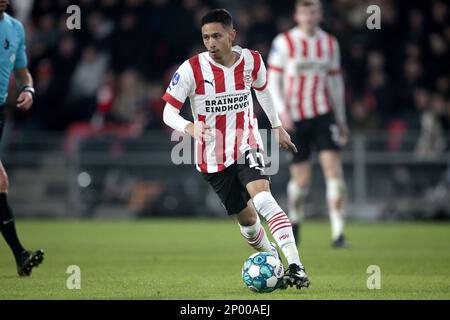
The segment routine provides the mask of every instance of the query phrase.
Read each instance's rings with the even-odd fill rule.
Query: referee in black
[[[23,26],[20,22],[9,15],[5,11],[9,4],[9,0],[0,0],[0,140],[4,129],[5,119],[5,106],[10,76],[11,72],[14,71],[14,76],[19,88],[21,88],[17,101],[17,107],[22,110],[27,111],[32,105],[34,96],[33,81],[27,67],[27,59],[25,49],[25,34]],[[44,253],[42,249],[35,251],[29,251],[25,249],[19,241],[15,226],[13,214],[7,202],[8,182],[8,176],[0,160],[0,231],[13,252],[16,261],[18,274],[21,276],[29,276],[33,268],[37,266],[43,261]]]

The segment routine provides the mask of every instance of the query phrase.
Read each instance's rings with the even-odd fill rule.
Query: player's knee
[[[296,180],[292,179],[291,179],[288,184],[288,192],[296,197],[305,197],[309,192],[309,183],[298,183]]]
[[[246,187],[248,192],[252,198],[252,199],[258,194],[262,192],[269,192],[270,194],[269,189],[270,191],[269,181],[265,180],[266,179],[263,179],[259,180],[248,183]]]
[[[258,220],[258,217],[256,213],[248,207],[238,213],[237,218],[238,221],[241,226],[247,227],[252,226],[256,224]]]
[[[290,181],[298,187],[298,188],[305,189],[309,188],[310,183],[310,179],[309,176],[305,176],[307,175],[303,176],[292,177]]]
[[[6,193],[8,191],[9,183],[8,177],[6,173],[4,172],[0,172],[0,193]]]
[[[296,207],[300,206],[305,203],[309,190],[309,186],[307,185],[301,185],[297,184],[294,180],[290,180],[288,184],[287,190],[289,203],[293,206]]]
[[[324,176],[325,176],[327,180],[341,180],[342,178],[341,169],[338,167],[333,165],[324,170]]]
[[[299,188],[308,188],[310,184],[311,179],[311,175],[309,165],[301,165],[303,166],[298,165],[297,167],[293,167],[291,170],[291,181],[296,184]]]
[[[253,216],[246,216],[239,219],[239,223],[241,226],[248,227],[255,225],[257,223],[258,219],[256,215],[255,216],[251,215]]]
[[[325,177],[327,178],[325,179],[341,179],[342,175],[342,164],[340,155],[336,152],[333,152],[323,151],[320,155],[322,169]]]
[[[327,190],[327,198],[329,206],[333,208],[340,209],[342,206],[346,196],[346,185],[344,180],[339,178],[327,178],[326,182]]]

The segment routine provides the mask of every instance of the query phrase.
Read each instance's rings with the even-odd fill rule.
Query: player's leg
[[[0,160],[0,229],[3,236],[5,240],[11,249],[17,261],[25,249],[23,247],[18,238],[15,226],[14,219],[12,212],[8,204],[7,199],[7,194],[9,182],[7,174]]]
[[[319,155],[319,158],[325,179],[326,183],[326,195],[331,225],[332,237],[332,246],[338,248],[347,246],[344,235],[345,202],[346,192],[346,187],[343,175],[342,161],[340,154],[341,147],[339,130],[332,112],[316,118],[314,127],[315,141]]]
[[[222,171],[217,173],[203,174],[204,177],[219,197],[223,206],[230,216],[234,216],[238,223],[242,236],[247,240],[248,244],[258,251],[269,252],[278,255],[275,248],[270,244],[265,231],[256,212],[250,202],[250,197],[244,187],[240,182],[237,175],[238,172],[236,164],[234,164]]]
[[[41,263],[43,259],[43,251],[39,250],[34,252],[26,251],[19,240],[16,230],[14,218],[12,211],[8,204],[7,198],[8,186],[9,182],[8,177],[3,165],[0,160],[0,230],[2,235],[14,254],[18,270],[19,275],[23,276],[30,275],[32,268]]]
[[[252,199],[255,210],[263,217],[265,218],[268,223],[269,229],[278,245],[283,252],[289,264],[295,263],[296,264],[301,265],[297,247],[296,247],[291,225],[290,220],[278,204],[270,192],[269,181],[264,179],[261,179],[249,182],[246,186],[249,194]]]
[[[312,125],[312,120],[305,120],[300,122],[295,122],[295,130],[291,136],[294,143],[298,149],[298,153],[292,153],[289,169],[290,173],[290,180],[287,186],[288,210],[288,216],[291,221],[294,235],[297,245],[300,243],[301,233],[301,227],[305,215],[306,199],[308,194],[311,178],[311,165],[309,160],[311,153],[311,144],[313,136]]]
[[[268,252],[273,254],[278,257],[278,253],[275,247],[270,243],[266,233],[262,225],[259,217],[254,208],[251,200],[248,200],[247,207],[240,211],[235,217],[238,222],[240,229],[241,234],[250,246],[256,250],[262,252]]]
[[[251,197],[256,211],[265,218],[268,223],[270,231],[278,245],[281,249],[288,262],[288,269],[286,270],[284,287],[295,285],[299,288],[309,286],[309,280],[300,259],[292,229],[289,219],[272,195],[270,191],[269,182],[266,178],[247,182],[246,189]]]
[[[306,200],[308,193],[311,180],[311,165],[308,159],[304,161],[293,163],[289,166],[290,174],[290,180],[287,187],[288,207],[288,216],[292,224],[293,232],[297,245],[300,243],[301,234],[300,231],[304,218],[305,214]]]
[[[332,239],[334,247],[343,247],[347,246],[344,235],[345,211],[346,185],[343,176],[342,163],[339,151],[331,150],[323,150],[318,154],[326,182],[326,194],[331,225]]]

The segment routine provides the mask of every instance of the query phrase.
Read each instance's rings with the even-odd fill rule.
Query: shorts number
[[[340,132],[339,127],[335,124],[331,124],[329,128],[331,133],[331,138],[335,143],[339,145],[340,143]]]
[[[261,170],[265,167],[264,158],[262,154],[263,153],[257,152],[251,153],[251,152],[245,157],[248,159],[250,164],[250,168],[255,168],[259,170]],[[256,154],[256,158],[255,160],[254,154]]]

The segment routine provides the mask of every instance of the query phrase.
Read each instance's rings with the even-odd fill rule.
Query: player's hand
[[[293,132],[295,127],[290,115],[287,111],[280,113],[280,119],[282,123],[284,129],[288,132]]]
[[[29,110],[31,108],[33,101],[33,97],[31,93],[29,92],[23,91],[25,92],[21,92],[17,100],[17,107],[22,110],[25,111]]]
[[[342,147],[343,146],[344,146],[348,143],[349,135],[349,129],[346,123],[338,123],[339,133]]]
[[[278,139],[280,146],[286,149],[290,149],[296,153],[298,152],[296,147],[294,143],[291,140],[290,136],[282,126],[275,128],[276,132],[276,135]]]
[[[194,123],[189,123],[186,127],[185,131],[201,144],[204,142],[202,141],[207,141],[212,135],[210,126],[206,125],[204,122],[200,121],[193,124]]]

